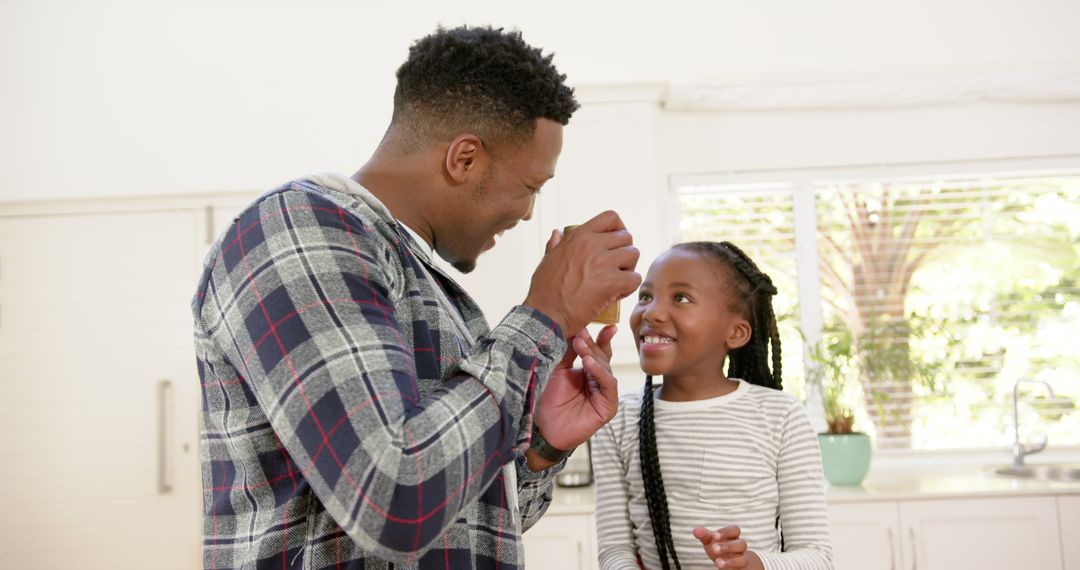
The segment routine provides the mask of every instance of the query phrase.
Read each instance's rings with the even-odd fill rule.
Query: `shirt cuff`
[[[518,305],[513,308],[492,332],[494,333],[504,326],[517,333],[504,338],[520,349],[526,352],[534,349],[549,360],[556,363],[565,352],[567,345],[562,329],[558,324],[543,313],[525,305]]]
[[[519,487],[526,483],[543,483],[547,480],[552,478],[564,469],[567,460],[565,459],[547,468],[540,471],[533,471],[528,467],[526,454],[522,453],[515,460],[518,475]]]

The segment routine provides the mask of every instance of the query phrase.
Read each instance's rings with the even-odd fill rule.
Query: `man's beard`
[[[472,193],[472,198],[476,204],[483,202],[487,195],[495,174],[494,168],[490,168],[485,174],[481,180],[479,180]],[[456,260],[447,260],[455,269],[464,274],[472,272],[477,267],[477,258],[472,259]]]
[[[476,268],[477,262],[474,258],[473,260],[463,260],[451,262],[451,266],[460,272],[464,274],[470,273]]]

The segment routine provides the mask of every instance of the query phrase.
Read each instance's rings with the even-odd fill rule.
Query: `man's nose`
[[[535,206],[536,197],[533,195],[530,201],[529,207],[525,215],[521,219],[524,221],[528,221],[532,218]]]

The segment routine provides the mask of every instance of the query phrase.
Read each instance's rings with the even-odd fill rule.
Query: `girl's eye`
[[[648,293],[639,293],[638,300],[639,303],[644,302],[650,301],[652,296]]]
[[[688,303],[692,300],[686,295],[682,293],[678,293],[674,295],[674,300],[679,303]]]

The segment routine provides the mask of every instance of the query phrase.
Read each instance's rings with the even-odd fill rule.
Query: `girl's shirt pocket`
[[[720,445],[710,446],[703,450],[700,464],[701,466],[698,500],[708,504],[730,506],[740,504],[766,502],[775,502],[778,494],[775,466],[767,461],[759,444],[747,441],[725,441]]]

